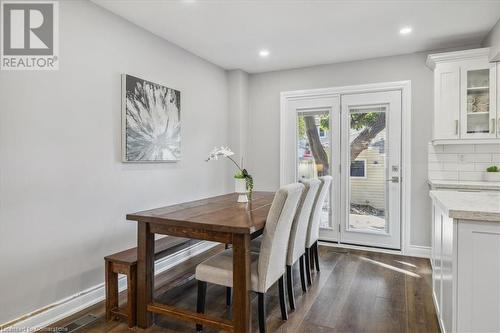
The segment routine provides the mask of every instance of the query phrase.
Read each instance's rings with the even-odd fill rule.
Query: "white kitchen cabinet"
[[[434,92],[435,96],[434,105],[434,110],[439,110],[439,112],[434,111],[434,116],[433,139],[459,139],[460,135],[459,131],[460,109],[460,69],[457,64],[451,63],[453,64],[443,64],[436,68],[434,75]]]
[[[483,332],[500,332],[500,221],[486,221],[452,218],[448,216],[449,209],[433,198],[432,270],[433,298],[440,326],[443,333],[470,332],[478,333]]]
[[[442,232],[442,212],[438,205],[433,205],[434,219],[433,227],[432,248],[432,261],[431,261],[433,272],[432,276],[433,288],[433,298],[437,313],[440,313],[441,305],[441,295],[442,275],[441,271],[442,265],[441,256],[442,246],[442,240],[441,236]]]
[[[429,55],[427,61],[428,66],[434,70],[434,105],[433,144],[478,143],[500,143],[499,115],[497,111],[498,85],[497,80],[497,64],[488,62],[489,48],[471,50],[433,54]]]
[[[469,221],[465,223],[458,222],[458,252],[457,273],[458,278],[457,285],[458,294],[457,307],[457,326],[460,332],[500,332],[500,231],[500,223],[485,223],[481,221]]]

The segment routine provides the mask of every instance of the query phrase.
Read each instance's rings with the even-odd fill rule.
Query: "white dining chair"
[[[305,186],[301,196],[291,229],[287,252],[286,267],[287,286],[288,298],[291,310],[295,310],[295,299],[293,289],[293,280],[292,269],[294,264],[299,261],[301,284],[303,292],[307,291],[305,276],[305,267],[304,263],[307,233],[311,214],[313,207],[321,182],[318,178],[299,181]],[[261,236],[251,242],[251,251],[259,253],[262,241]]]
[[[279,284],[279,295],[282,319],[287,320],[286,298],[284,290],[284,278],[287,255],[288,242],[293,221],[304,187],[301,183],[295,183],[281,187],[275,195],[267,217],[262,237],[262,244],[260,253],[250,252],[251,265],[251,290],[258,294],[259,321],[259,328],[261,333],[266,331],[266,320],[265,297],[267,291],[277,280]],[[195,276],[198,281],[198,292],[197,313],[205,313],[205,302],[207,283],[212,283],[232,288],[233,282],[233,265],[232,250],[228,249],[208,259],[197,266]],[[202,330],[202,325],[197,324],[197,331]]]
[[[294,264],[299,261],[301,284],[303,292],[307,292],[304,270],[304,262],[307,232],[309,224],[309,220],[320,185],[321,181],[317,179],[310,179],[308,180],[301,180],[301,182],[305,187],[300,204],[299,204],[292,227],[288,247],[286,264],[287,278],[287,287],[289,303],[292,310],[295,310],[295,300],[293,288],[293,278],[292,269]]]
[[[306,272],[308,285],[311,285],[311,271],[315,266],[318,273],[320,270],[319,263],[318,242],[321,217],[326,196],[330,190],[330,186],[332,181],[332,176],[323,176],[318,178],[321,182],[320,188],[316,196],[307,231],[305,255],[306,265]]]

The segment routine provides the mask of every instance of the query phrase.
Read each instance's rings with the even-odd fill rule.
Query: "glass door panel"
[[[350,148],[349,157],[350,161],[349,188],[350,201],[347,230],[355,232],[360,231],[364,232],[387,233],[386,208],[386,152],[387,143],[386,136],[386,106],[375,106],[377,107],[349,108],[349,134]]]
[[[331,121],[330,112],[327,110],[309,110],[297,112],[297,172],[298,180],[303,179],[317,178],[326,175],[330,175],[332,166],[331,159],[331,135],[330,130]],[[323,205],[323,211],[320,224],[321,228],[332,228],[332,221],[331,216],[332,214],[330,201],[330,191]]]
[[[484,64],[473,64],[462,67],[462,105],[461,109],[462,117],[462,138],[487,138],[496,137],[495,129],[496,121],[496,102],[495,81],[496,71],[494,66],[486,68]]]
[[[490,85],[489,78],[489,69],[482,69],[480,70],[473,70],[467,71],[467,129],[466,127],[467,134],[482,133],[489,133],[490,129],[489,118],[489,89]]]

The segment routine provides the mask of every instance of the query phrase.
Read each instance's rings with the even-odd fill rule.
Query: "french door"
[[[352,94],[340,94],[299,98],[289,100],[282,114],[281,141],[281,183],[284,184],[306,178],[313,178],[329,174],[333,179],[328,198],[323,207],[320,236],[321,240],[336,241],[342,243],[396,249],[401,249],[401,161],[401,90]]]
[[[331,175],[333,179],[329,193],[324,203],[321,218],[321,234],[323,238],[336,241],[339,239],[339,230],[337,222],[340,218],[340,180],[338,171],[340,167],[340,95],[310,98],[301,98],[289,101],[286,111],[286,116],[282,117],[281,135],[282,153],[280,157],[281,163],[281,185],[304,179],[315,178],[325,175]]]
[[[341,170],[346,170],[341,177],[341,209],[342,213],[340,221],[341,236],[340,241],[344,243],[373,246],[400,250],[401,238],[401,107],[401,91],[389,91],[359,94],[343,95],[341,100],[342,116],[342,137],[341,155],[342,165]]]

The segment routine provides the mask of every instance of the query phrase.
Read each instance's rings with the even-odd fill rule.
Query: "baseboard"
[[[318,245],[321,245],[331,247],[342,248],[347,249],[364,251],[381,253],[394,254],[400,255],[402,251],[396,250],[394,250],[379,248],[364,246],[355,245],[329,242],[320,240]]]
[[[431,248],[422,246],[412,245],[407,246],[404,251],[394,250],[379,248],[363,246],[343,244],[341,243],[336,243],[321,241],[320,239],[319,244],[325,246],[342,248],[349,249],[366,251],[370,252],[374,252],[392,254],[416,257],[426,258],[430,258],[431,254]]]
[[[105,299],[105,290],[104,283],[97,285],[54,303],[32,312],[24,315],[8,323],[0,324],[0,332],[29,332],[39,330],[98,303]],[[220,243],[204,241],[195,244],[155,262],[155,275],[159,274],[175,266],[215,247]],[[126,276],[119,277],[119,290],[120,292],[126,289]]]
[[[426,258],[430,258],[431,256],[431,247],[422,246],[414,245],[408,245],[404,251],[404,255],[408,256]]]

